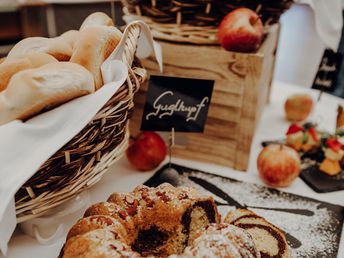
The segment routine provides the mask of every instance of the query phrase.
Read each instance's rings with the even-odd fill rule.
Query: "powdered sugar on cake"
[[[321,203],[312,200],[299,198],[294,195],[269,190],[268,188],[252,184],[228,179],[199,172],[194,172],[181,174],[180,183],[187,186],[193,187],[208,194],[212,194],[199,185],[188,179],[188,175],[204,179],[211,183],[226,193],[239,203],[263,217],[300,241],[302,245],[295,249],[291,249],[291,253],[293,257],[326,257],[337,252],[339,240],[335,230],[341,227],[341,222],[334,216],[333,211],[321,206]],[[315,213],[311,216],[282,211],[271,210],[271,208],[306,210]],[[225,205],[218,208],[223,217],[229,210],[233,210],[235,207]],[[213,194],[216,201],[220,203],[225,203],[227,202]],[[261,208],[252,208],[254,207],[263,207]]]

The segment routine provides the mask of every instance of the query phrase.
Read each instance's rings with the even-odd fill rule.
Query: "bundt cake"
[[[138,257],[199,258],[238,258],[273,257],[280,258],[289,257],[289,251],[285,236],[281,230],[250,210],[238,209],[228,213],[222,225],[217,207],[212,197],[202,195],[194,189],[182,187],[177,188],[165,183],[155,188],[150,188],[146,186],[139,186],[131,193],[113,193],[106,202],[97,203],[88,208],[83,217],[70,230],[67,236],[66,242],[60,253],[60,258],[82,258]]]
[[[262,217],[249,210],[243,209],[238,209],[232,212],[229,212],[224,220],[225,223],[231,224],[246,230],[252,237],[255,244],[260,252],[261,257],[276,257],[281,258],[290,257],[288,245],[286,240],[285,235],[280,229],[270,223]]]
[[[86,210],[84,217],[73,226],[68,234],[66,243],[61,252],[60,257],[130,257],[154,255],[161,257],[166,257],[172,254],[181,254],[186,246],[190,245],[197,236],[197,231],[212,223],[220,223],[220,217],[213,197],[201,195],[196,189],[179,187],[178,188],[166,183],[154,188],[139,186],[130,193],[114,193],[108,198],[107,202],[97,203]]]

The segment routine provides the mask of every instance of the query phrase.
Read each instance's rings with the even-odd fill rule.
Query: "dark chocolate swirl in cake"
[[[224,221],[228,223],[244,229],[251,235],[262,257],[269,258],[271,257],[278,258],[290,257],[289,252],[288,245],[284,233],[278,228],[253,212],[249,210],[242,209],[238,209],[233,212],[229,212],[226,217]]]

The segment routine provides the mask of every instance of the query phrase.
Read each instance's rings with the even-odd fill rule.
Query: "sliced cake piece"
[[[234,224],[231,222],[233,222],[238,219],[242,217],[247,215],[251,215],[253,214],[255,215],[252,211],[244,209],[237,209],[235,210],[227,213],[225,220],[230,221],[230,224]],[[227,223],[229,223],[228,221]]]
[[[262,217],[249,210],[241,209],[236,210],[228,213],[224,221],[226,223],[228,223],[244,229],[251,235],[262,257],[274,257],[279,258],[290,257],[289,252],[289,248],[286,240],[285,235],[279,228],[270,223]]]
[[[220,258],[261,258],[260,254],[251,236],[247,231],[233,225],[222,223],[214,223],[205,227],[205,228],[198,232],[197,236],[191,245],[190,245],[184,250],[183,254],[179,256],[175,255],[167,258],[211,258],[215,257]]]

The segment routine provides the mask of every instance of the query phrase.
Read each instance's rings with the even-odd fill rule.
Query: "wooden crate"
[[[203,161],[228,166],[240,170],[247,170],[251,145],[257,123],[260,118],[264,106],[268,100],[274,69],[275,55],[278,43],[279,25],[273,25],[270,29],[268,34],[259,50],[255,53],[249,54],[230,52],[224,50],[216,46],[199,46],[159,42],[163,48],[164,75],[183,77],[211,79],[215,80],[215,84],[204,133],[178,133],[177,137],[182,137],[183,144],[178,144],[178,138],[177,143],[173,150],[174,155],[183,158]],[[140,126],[147,88],[145,84],[135,96],[136,110],[131,121],[131,127],[133,135],[137,133]],[[153,57],[143,61],[145,67],[153,74],[159,74],[157,65]]]

